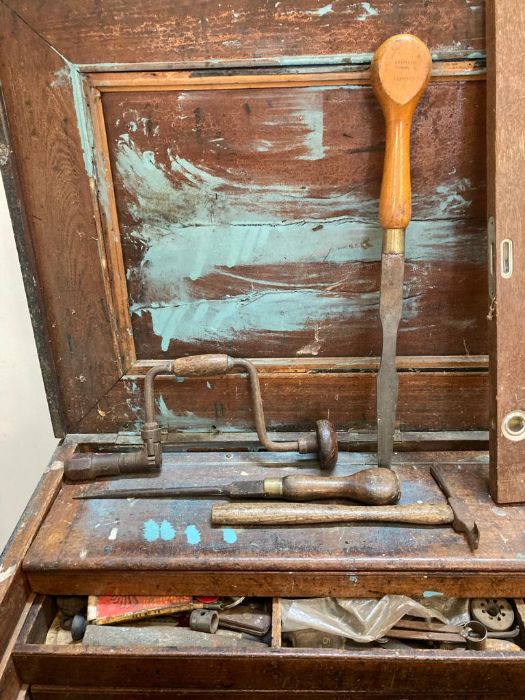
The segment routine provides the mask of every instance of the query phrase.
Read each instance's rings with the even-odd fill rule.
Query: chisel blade
[[[201,486],[177,487],[134,489],[91,490],[75,495],[74,499],[82,500],[101,499],[123,499],[127,498],[142,499],[163,499],[172,498],[227,497],[229,494],[229,485],[222,486],[202,487]]]
[[[383,340],[382,353],[377,381],[377,418],[378,440],[378,467],[390,467],[392,458],[398,391],[398,377],[396,369],[396,354],[398,329],[402,313],[404,268],[404,255],[399,253],[383,253],[382,258],[380,298],[380,317],[382,326]]]

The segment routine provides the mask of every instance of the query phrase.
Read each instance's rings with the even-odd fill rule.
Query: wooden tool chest
[[[42,454],[43,477],[0,561],[0,697],[39,698],[282,697],[518,697],[525,680],[525,652],[390,648],[305,649],[287,647],[281,633],[282,598],[379,598],[384,595],[525,598],[525,350],[524,153],[522,44],[525,37],[525,10],[519,0],[296,1],[151,2],[145,7],[127,0],[1,0],[0,5],[0,77],[2,92],[0,157],[54,428],[62,443],[51,457]],[[333,476],[346,476],[376,465],[376,379],[381,349],[379,298],[381,244],[378,211],[385,138],[382,113],[370,85],[371,56],[385,39],[400,32],[418,35],[432,51],[432,78],[415,114],[412,130],[413,216],[407,232],[403,311],[398,338],[399,397],[392,468],[401,482],[401,504],[446,503],[429,470],[437,464],[476,518],[481,542],[474,552],[453,528],[359,523],[324,526],[218,527],[209,522],[214,499],[79,500],[87,485],[63,480],[64,466],[73,455],[134,453],[143,447],[144,380],[148,371],[183,356],[220,352],[255,362],[268,426],[272,438],[292,441],[311,435],[319,418],[334,423],[340,454]],[[317,455],[263,450],[258,442],[247,374],[238,368],[218,376],[156,376],[154,399],[163,456],[159,474],[101,480],[100,489],[195,486],[320,473]],[[217,595],[268,598],[272,615],[271,643],[262,649],[82,646],[44,643],[56,613],[56,595]]]

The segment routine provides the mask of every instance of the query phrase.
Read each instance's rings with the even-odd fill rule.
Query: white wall
[[[53,434],[20,269],[3,185],[0,177],[0,553],[4,547],[44,469],[57,441]]]

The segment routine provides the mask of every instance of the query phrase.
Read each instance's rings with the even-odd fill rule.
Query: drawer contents
[[[283,599],[281,617],[283,641],[293,647],[333,648],[377,647],[390,648],[427,648],[451,650],[461,648],[478,651],[491,650],[523,651],[525,641],[523,619],[515,625],[515,611],[521,601],[502,599],[473,600],[453,598],[432,594],[427,597],[412,599],[405,596],[389,595],[379,599]],[[499,626],[498,630],[491,629],[478,619],[485,616],[492,627]],[[502,629],[501,621],[503,611],[510,622]],[[490,618],[497,619],[499,615],[500,621],[496,624]]]
[[[40,642],[46,645],[129,648],[134,647],[218,649],[222,648],[263,650],[269,647],[380,651],[392,649],[414,649],[525,652],[525,624],[522,599],[472,599],[448,597],[429,590],[424,596],[385,595],[380,598],[324,598],[278,599],[207,596],[61,596],[45,598],[39,615],[48,618],[48,628]]]
[[[223,647],[244,648],[263,648],[271,643],[271,601],[264,599],[253,599],[207,596],[89,596],[59,596],[54,600],[57,610],[45,639],[46,644],[67,645],[79,642],[86,646],[130,647],[134,646],[219,648]]]

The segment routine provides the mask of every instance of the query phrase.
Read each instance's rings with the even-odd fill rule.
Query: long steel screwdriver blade
[[[398,393],[398,377],[396,369],[396,354],[398,329],[402,313],[404,268],[404,255],[397,253],[383,253],[381,267],[380,316],[382,326],[383,338],[382,354],[377,381],[377,419],[378,441],[378,467],[391,467]]]

